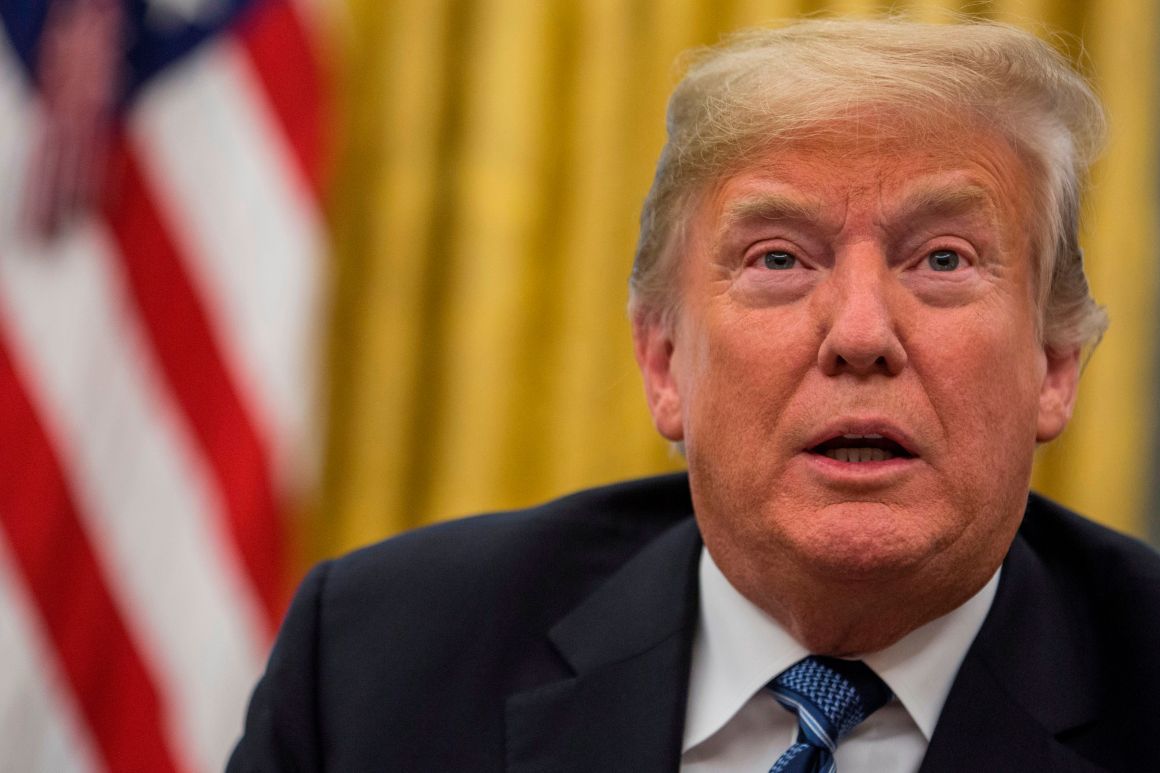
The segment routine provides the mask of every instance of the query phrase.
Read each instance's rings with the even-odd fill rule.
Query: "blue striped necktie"
[[[772,680],[767,687],[781,705],[797,715],[799,728],[796,742],[779,757],[770,769],[770,773],[835,773],[834,751],[838,742],[869,715],[882,706],[892,697],[891,691],[873,671],[860,661],[851,661],[821,656],[810,656],[798,662]]]

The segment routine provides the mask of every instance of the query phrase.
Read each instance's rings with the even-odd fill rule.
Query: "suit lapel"
[[[673,771],[679,764],[691,648],[697,608],[697,562],[702,542],[691,517],[672,528],[642,550],[549,633],[551,639],[576,676],[510,697],[506,708],[508,769],[514,773],[581,771]]]
[[[1059,587],[1039,558],[1020,535],[1015,540],[1005,562],[996,599],[953,684],[920,772],[997,770],[1090,771],[1101,770],[1057,740],[1060,735],[1097,720],[1099,695],[1098,668],[1090,640],[1092,621],[1083,619],[1083,612],[1067,602],[1066,590]]]

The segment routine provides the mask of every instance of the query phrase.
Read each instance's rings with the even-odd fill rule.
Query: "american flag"
[[[0,0],[0,262],[0,771],[220,770],[241,727],[246,698],[261,669],[288,590],[287,511],[314,467],[318,311],[325,277],[325,235],[320,209],[322,84],[305,11],[288,0]]]

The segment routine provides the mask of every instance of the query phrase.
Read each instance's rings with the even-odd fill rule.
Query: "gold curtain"
[[[687,47],[715,42],[730,29],[812,12],[875,13],[878,3],[736,0],[347,0],[334,47],[341,55],[336,109],[340,158],[330,204],[336,255],[329,363],[328,442],[324,480],[307,542],[311,558],[347,549],[422,523],[481,510],[526,505],[576,488],[680,467],[651,425],[633,360],[624,306],[637,217],[662,140],[665,97],[680,75],[673,61]],[[1075,36],[1055,40],[1072,58],[1081,56],[1112,111],[1113,140],[1089,203],[1086,251],[1097,296],[1109,307],[1114,326],[1085,374],[1079,412],[1064,439],[1041,454],[1035,480],[1041,489],[1120,528],[1141,533],[1148,479],[1157,461],[1148,457],[1157,391],[1150,376],[1158,273],[1150,248],[1157,243],[1153,117],[1157,96],[1156,11],[1151,0],[969,3],[968,12],[1036,27],[1041,22]],[[923,18],[945,19],[959,4],[933,1],[892,6]]]

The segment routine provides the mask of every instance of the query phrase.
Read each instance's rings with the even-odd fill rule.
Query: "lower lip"
[[[920,461],[914,457],[896,457],[879,461],[853,462],[843,462],[824,455],[806,451],[799,454],[810,468],[826,478],[838,482],[880,485],[890,483],[912,470]]]

